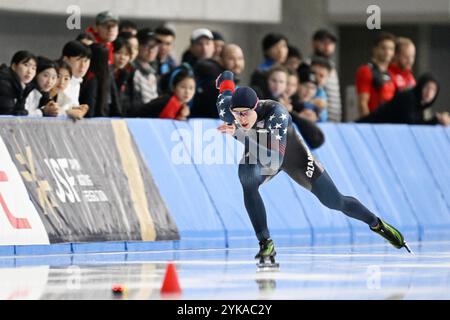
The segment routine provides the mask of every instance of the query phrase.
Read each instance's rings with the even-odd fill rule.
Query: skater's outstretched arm
[[[235,84],[233,79],[234,77],[233,73],[229,71],[226,71],[220,75],[216,81],[216,86],[219,90],[219,95],[216,104],[219,116],[222,120],[230,125],[235,123],[234,118],[231,112],[230,108],[231,104],[231,100],[233,93],[235,90]]]

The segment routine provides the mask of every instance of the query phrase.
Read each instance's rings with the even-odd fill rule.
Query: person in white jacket
[[[57,62],[58,70],[58,80],[55,86],[51,89],[50,94],[50,99],[58,104],[59,108],[58,116],[62,117],[67,116],[75,120],[79,120],[83,118],[87,112],[89,108],[87,105],[80,105],[74,102],[72,98],[66,93],[66,89],[67,89],[71,81],[72,77],[72,73],[70,65],[66,62],[62,60]]]

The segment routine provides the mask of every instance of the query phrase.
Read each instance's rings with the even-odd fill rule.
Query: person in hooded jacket
[[[363,117],[356,121],[360,123],[385,123],[408,124],[441,124],[446,126],[450,125],[450,116],[448,112],[436,113],[431,120],[425,120],[424,115],[424,111],[432,106],[438,97],[439,91],[439,83],[430,73],[426,73],[419,78],[417,84],[414,88],[399,93],[390,101],[382,105],[367,116]]]
[[[9,67],[4,64],[0,66],[0,115],[27,116],[28,112],[25,108],[25,104],[27,97],[34,87],[31,83],[36,74],[37,60],[33,54],[27,51],[18,51],[13,56]]]

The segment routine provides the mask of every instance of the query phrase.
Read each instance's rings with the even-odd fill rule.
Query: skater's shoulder
[[[260,119],[266,119],[271,120],[275,118],[280,118],[287,121],[290,117],[290,115],[286,108],[280,103],[276,101],[272,100],[260,100],[258,103],[258,109],[257,107],[258,117]]]

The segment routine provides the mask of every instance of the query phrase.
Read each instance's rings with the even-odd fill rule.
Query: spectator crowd
[[[67,117],[78,120],[87,117],[141,117],[183,120],[190,118],[219,118],[215,104],[218,94],[215,84],[216,79],[225,69],[234,72],[238,86],[245,67],[245,54],[239,45],[227,42],[221,33],[200,27],[192,32],[189,46],[182,56],[182,60],[179,64],[173,55],[176,33],[170,28],[161,25],[155,29],[139,28],[131,21],[120,21],[118,16],[107,10],[96,15],[95,24],[64,45],[57,60],[35,55],[28,51],[19,51],[14,54],[9,64],[0,65],[0,115],[51,117]],[[328,30],[321,29],[314,33],[311,40],[313,56],[303,57],[299,49],[291,45],[289,39],[282,34],[272,33],[265,35],[261,43],[263,60],[252,73],[249,85],[254,88],[260,99],[271,99],[280,102],[290,113],[294,122],[305,137],[312,134],[308,142],[314,147],[323,143],[323,137],[317,129],[316,122],[342,122],[342,102],[340,93],[339,74],[333,59],[339,39]],[[430,118],[425,118],[424,111],[432,106],[439,93],[439,82],[429,73],[416,78],[412,71],[416,52],[414,43],[409,38],[397,37],[387,32],[379,32],[367,62],[359,67],[355,74],[358,108],[360,115],[358,122],[450,125],[450,117],[447,112],[437,113]]]

